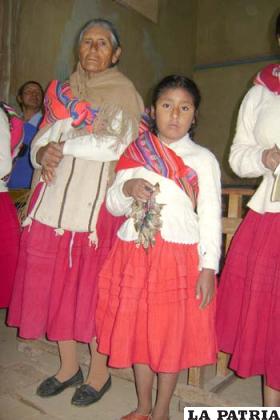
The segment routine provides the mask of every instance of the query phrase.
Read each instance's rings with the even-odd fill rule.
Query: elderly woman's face
[[[114,51],[111,38],[111,33],[103,27],[96,26],[96,27],[91,28],[83,34],[83,37],[80,43],[79,52],[79,57],[82,68],[90,75],[101,72],[105,70],[117,62],[121,53],[121,49],[119,47]]]

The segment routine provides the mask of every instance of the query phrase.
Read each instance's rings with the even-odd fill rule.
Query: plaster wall
[[[259,70],[270,62],[275,61],[278,51],[274,35],[275,17],[280,10],[278,0],[198,0],[196,57],[194,77],[201,89],[203,98],[200,113],[197,135],[199,142],[210,148],[216,155],[221,165],[223,183],[237,185],[256,184],[259,180],[241,179],[235,176],[231,171],[228,164],[229,149],[233,139],[239,106],[244,95],[251,85],[254,77]]]
[[[279,0],[159,0],[158,22],[155,23],[131,8],[126,7],[113,0],[12,0],[18,4],[15,42],[13,46],[14,64],[11,71],[10,92],[10,102],[15,104],[15,94],[20,84],[29,79],[38,80],[45,87],[51,78],[66,79],[73,69],[75,64],[74,43],[79,30],[83,24],[93,17],[104,17],[112,21],[119,29],[123,50],[120,69],[132,79],[147,104],[153,85],[163,76],[175,72],[194,77],[202,91],[202,101],[197,132],[197,141],[213,150],[221,164],[223,184],[244,184],[255,183],[255,180],[241,180],[233,175],[227,164],[229,149],[234,133],[238,109],[243,96],[248,89],[256,72],[269,62],[275,60],[278,50],[273,36],[275,16],[279,10]]]
[[[110,0],[21,0],[17,33],[16,56],[16,64],[13,70],[12,76],[11,97],[15,94],[16,90],[20,84],[29,79],[39,80],[45,87],[49,80],[56,78],[65,80],[72,71],[75,63],[75,56],[73,46],[79,29],[90,19],[96,17],[103,17],[112,21],[119,30],[123,49],[123,53],[120,64],[120,69],[132,79],[146,101],[149,96],[150,88],[163,76],[169,73],[176,72],[191,74],[194,64],[196,25],[196,0],[181,1],[165,0],[160,0],[159,7],[158,22],[155,23],[133,10]]]

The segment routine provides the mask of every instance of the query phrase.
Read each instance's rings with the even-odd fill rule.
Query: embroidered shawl
[[[55,121],[72,117],[73,121],[71,125],[75,128],[85,128],[87,132],[94,132],[95,135],[100,137],[110,135],[118,136],[118,143],[122,143],[129,126],[132,130],[132,138],[136,137],[138,133],[139,118],[143,108],[142,100],[131,81],[114,67],[96,74],[89,78],[86,73],[78,63],[77,70],[71,76],[69,81],[63,82],[55,80],[51,82],[47,90],[44,103],[45,109],[45,115],[40,128],[48,124],[53,124]],[[122,113],[122,123],[120,128],[117,133],[114,127],[114,123],[116,116],[121,111]]]
[[[258,73],[254,81],[254,84],[259,84],[266,87],[268,89],[272,92],[277,95],[280,95],[280,64],[270,64],[267,66]]]
[[[4,111],[7,116],[9,122],[10,130],[10,143],[12,160],[16,158],[21,149],[23,140],[23,128],[24,124],[23,120],[12,107],[4,102],[0,102],[0,108]]]

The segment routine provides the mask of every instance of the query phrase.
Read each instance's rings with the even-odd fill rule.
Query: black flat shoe
[[[61,382],[53,376],[46,379],[40,384],[35,393],[41,397],[48,397],[56,395],[60,393],[69,387],[79,385],[83,383],[83,374],[81,370],[81,368],[79,368],[79,369],[76,374],[75,374],[69,379],[63,382]]]
[[[77,406],[87,406],[100,400],[102,397],[110,387],[111,385],[111,377],[110,375],[108,379],[105,383],[102,388],[98,391],[90,385],[88,384],[84,384],[77,388],[72,398],[71,403]]]

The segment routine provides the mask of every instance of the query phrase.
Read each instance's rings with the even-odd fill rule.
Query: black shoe
[[[56,395],[60,393],[70,386],[74,386],[82,384],[84,379],[83,378],[83,374],[81,370],[81,368],[79,368],[79,369],[76,374],[75,374],[69,379],[63,382],[61,382],[53,376],[46,379],[40,384],[35,393],[41,397],[48,397]]]
[[[110,375],[108,379],[105,383],[102,388],[98,391],[88,384],[84,384],[77,388],[72,398],[71,403],[77,406],[87,406],[100,400],[102,397],[110,387],[111,385],[111,377]]]

